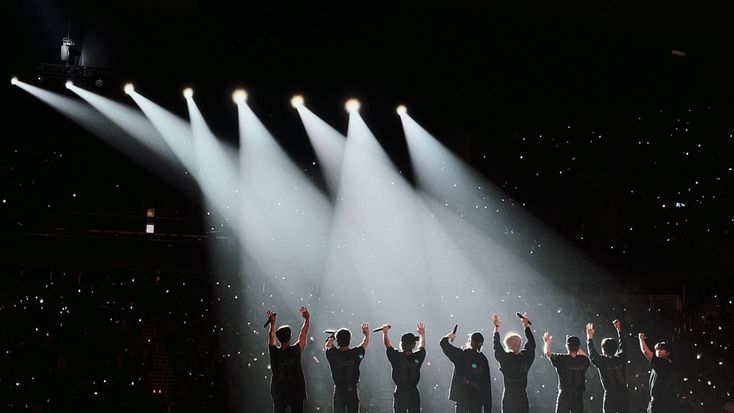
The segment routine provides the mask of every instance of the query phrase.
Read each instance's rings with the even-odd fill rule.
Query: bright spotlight
[[[65,83],[65,86],[67,89],[71,89],[74,85],[72,81],[71,80],[67,80]]]
[[[238,89],[233,92],[232,97],[234,103],[239,104],[246,102],[248,96],[247,92],[243,89]]]
[[[355,99],[350,99],[346,102],[345,107],[348,112],[354,112],[359,110],[361,105],[359,100]]]
[[[127,94],[131,94],[133,91],[134,93],[134,87],[132,83],[127,83],[124,87],[124,92]]]
[[[18,81],[18,78],[14,76],[15,77],[12,77],[10,82],[12,86],[13,85],[17,85]]]
[[[304,103],[304,97],[301,95],[296,95],[294,96],[293,96],[290,102],[292,106],[292,107],[297,108],[300,106],[302,106]]]
[[[396,110],[397,114],[403,116],[401,115],[405,115],[407,113],[407,109],[406,106],[402,105],[399,105]]]
[[[183,90],[183,96],[187,99],[189,99],[193,97],[193,90],[189,87],[188,87]]]

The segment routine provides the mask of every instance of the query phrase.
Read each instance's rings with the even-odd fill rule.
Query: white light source
[[[396,109],[397,114],[403,116],[401,115],[405,115],[407,113],[407,109],[406,106],[402,105],[399,105]]]
[[[304,97],[301,95],[294,95],[291,100],[290,102],[292,106],[292,107],[297,108],[300,106],[302,106],[304,103]]]
[[[11,85],[17,85],[18,81],[18,78],[14,76],[15,77],[12,77],[10,81]]]
[[[71,89],[74,85],[72,81],[71,80],[67,80],[65,83],[65,86],[67,89]]]
[[[193,97],[193,92],[192,88],[188,87],[183,90],[183,96],[187,99],[189,99]]]
[[[345,107],[348,112],[354,112],[359,110],[361,106],[360,101],[356,99],[353,98],[348,100],[345,104]]]
[[[239,104],[246,102],[248,96],[247,92],[243,89],[238,89],[233,92],[232,97],[234,103]]]
[[[124,89],[123,89],[126,94],[131,94],[133,91],[134,93],[134,87],[132,83],[127,83],[124,87]]]

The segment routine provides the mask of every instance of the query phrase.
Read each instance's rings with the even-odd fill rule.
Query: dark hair
[[[575,336],[567,336],[566,342],[567,346],[569,352],[576,352],[580,349],[580,345],[581,343],[579,337]]]
[[[292,333],[291,328],[287,325],[286,325],[279,327],[276,331],[276,336],[278,340],[281,344],[288,342],[291,338],[292,337]]]
[[[415,334],[410,333],[406,333],[402,335],[401,340],[401,347],[403,351],[409,351],[414,349],[419,338],[414,335]]]
[[[342,328],[337,331],[335,337],[336,337],[337,345],[340,347],[348,346],[350,343],[351,338],[351,334],[350,330],[346,328]]]
[[[610,356],[611,356],[615,355],[618,348],[618,344],[616,339],[612,338],[606,338],[602,340],[601,345],[603,354]]]
[[[484,341],[484,336],[479,332],[475,332],[471,334],[470,340],[472,344],[473,348],[475,343],[478,347],[479,346],[483,345]]]

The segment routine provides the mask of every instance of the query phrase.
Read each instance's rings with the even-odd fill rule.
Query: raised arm
[[[548,360],[551,360],[552,353],[552,349],[551,351],[553,337],[551,336],[549,332],[545,332],[543,336],[544,346],[544,351],[543,349],[544,354]]]
[[[521,321],[525,334],[527,340],[524,348],[529,354],[530,352],[534,353],[536,346],[535,338],[529,326],[530,322],[528,318],[527,312],[525,312]]]
[[[640,349],[644,356],[650,361],[652,360],[654,354],[652,352],[649,348],[647,342],[646,343],[647,338],[646,334],[644,332],[640,332],[638,336],[639,337],[639,341]]]
[[[440,346],[443,352],[447,357],[450,361],[455,362],[461,353],[461,349],[455,347],[448,341],[452,341],[456,338],[456,334],[450,333],[443,337],[440,342]]]
[[[627,351],[626,340],[625,336],[622,331],[622,326],[620,320],[617,319],[612,322],[617,332],[619,346],[616,354],[618,357],[626,359],[627,357]]]
[[[388,333],[391,326],[386,324],[382,326],[383,337],[383,341],[386,348],[393,348],[393,346],[389,338]]]
[[[276,314],[271,311],[267,311],[267,315],[269,322],[269,346],[277,346],[276,327]]]
[[[325,345],[325,350],[329,350],[330,349],[334,346],[335,337],[332,333],[327,339]]]
[[[421,343],[420,348],[426,349],[425,348],[427,343],[426,338],[425,327],[423,322],[419,322],[417,326],[417,331],[420,337]]]
[[[363,339],[360,345],[364,350],[368,347],[370,339],[369,332],[369,327],[367,323],[363,323],[362,326],[363,335],[364,335]]]
[[[499,333],[501,325],[501,318],[496,314],[492,314],[492,320],[494,327],[493,342],[493,346],[495,358],[498,361],[506,355],[505,349],[503,347],[501,342]]]
[[[599,355],[595,348],[593,343],[593,339],[595,334],[595,329],[594,331],[593,323],[588,323],[586,326],[587,344],[589,355],[590,361],[596,365],[598,358],[599,360]]]
[[[310,314],[306,307],[301,307],[300,310],[302,316],[304,320],[302,327],[300,331],[298,344],[302,353],[304,351],[307,341],[308,334],[308,330],[310,325]]]

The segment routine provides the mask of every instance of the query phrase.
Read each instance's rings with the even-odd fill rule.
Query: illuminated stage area
[[[687,37],[659,22],[631,22],[638,35],[612,30],[627,14],[594,6],[583,12],[570,6],[403,3],[386,13],[371,6],[231,6],[192,1],[117,2],[105,7],[85,0],[65,0],[46,6],[34,1],[12,7],[12,66],[7,78],[7,131],[1,148],[0,406],[2,411],[282,412],[326,412],[358,398],[361,412],[392,412],[420,401],[421,412],[452,412],[483,403],[485,411],[554,412],[557,404],[577,403],[586,412],[611,411],[614,401],[634,412],[646,411],[653,391],[655,409],[686,412],[734,412],[733,338],[734,290],[727,281],[734,267],[734,167],[732,55],[711,52],[729,28],[720,12],[669,10],[670,26],[683,27],[682,16],[699,16],[694,27],[712,28]]]

